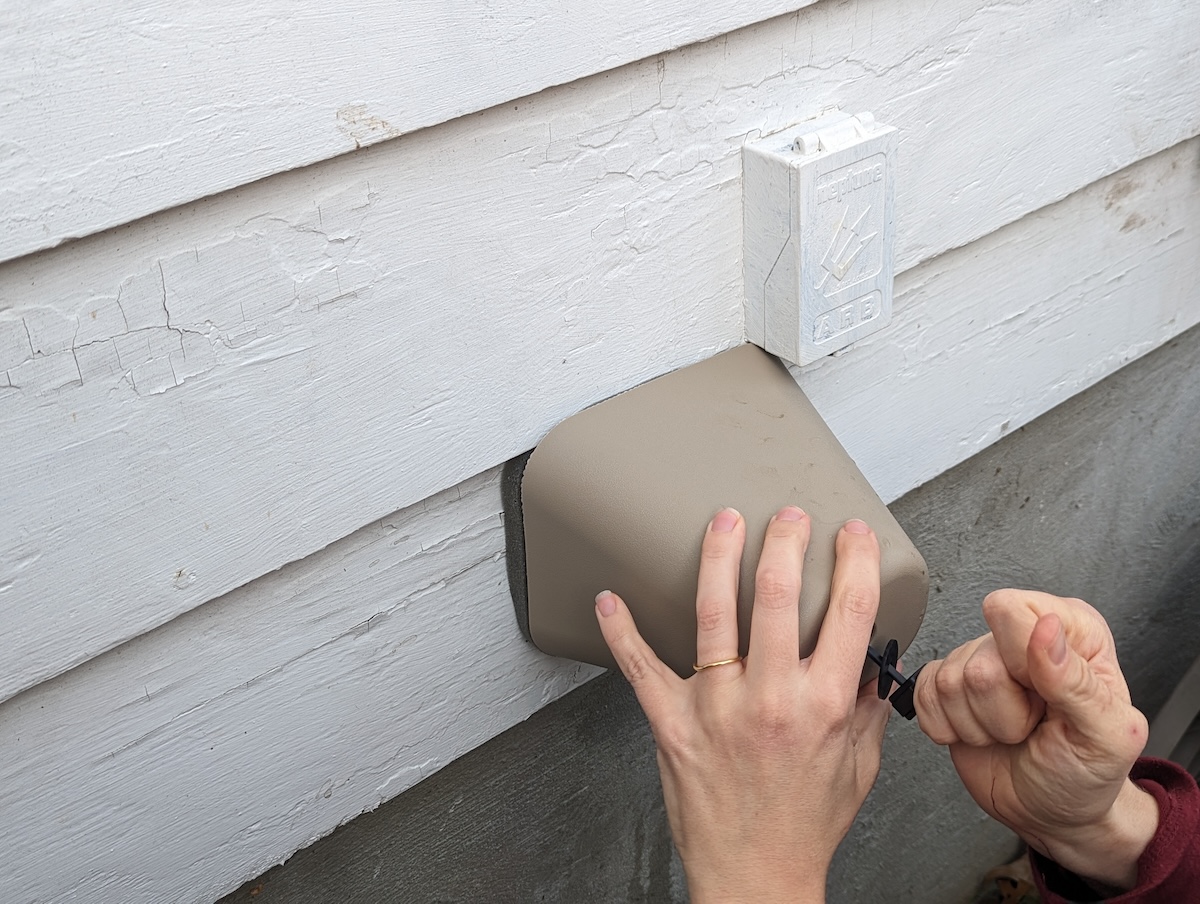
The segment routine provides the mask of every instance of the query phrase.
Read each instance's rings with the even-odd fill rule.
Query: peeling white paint
[[[86,8],[68,0],[12,5],[0,22],[0,212],[0,262],[278,173],[304,166],[776,16],[816,0],[755,0],[644,5],[636,0],[613,0],[594,7],[547,0],[534,5],[503,0],[479,4],[447,4],[439,0],[410,0],[403,5],[367,0],[298,9],[284,0],[234,6],[188,1],[132,0],[118,7]]]
[[[211,902],[235,885],[234,877],[255,874],[338,824],[388,799],[600,671],[543,656],[520,640],[507,594],[497,474],[492,471],[372,524],[300,563],[293,564],[0,706],[0,812],[21,812],[21,830],[0,836],[0,899],[11,901]]]
[[[886,330],[855,344],[842,355],[793,373],[879,492],[889,500],[929,480],[1200,321],[1200,139],[1194,139],[957,250],[899,276],[894,291],[904,314]],[[1146,220],[1136,233],[1124,227],[1131,211],[1141,211]],[[899,459],[906,447],[913,454],[903,467]]]
[[[62,308],[20,304],[0,313],[0,365],[13,387],[39,395],[97,382],[107,389],[125,380],[138,395],[155,395],[184,384],[186,380],[211,370],[217,363],[218,346],[237,350],[262,338],[284,333],[299,334],[319,328],[314,316],[328,306],[367,295],[375,270],[352,256],[363,213],[369,206],[369,186],[364,181],[323,199],[331,215],[331,232],[326,233],[320,205],[303,210],[290,222],[264,215],[239,226],[234,237],[170,255],[113,287],[93,286],[91,296]]]
[[[208,903],[361,812],[389,799],[594,674],[594,670],[539,655],[518,636],[505,576],[497,476],[492,470],[380,519],[308,557],[250,583],[0,705],[0,811],[22,813],[22,831],[0,836],[0,898],[156,904],[162,900]],[[886,499],[958,462],[1200,319],[1200,143],[1197,138],[903,275],[892,328],[800,373],[804,387]],[[40,566],[41,549],[29,544],[15,551],[0,579],[0,601],[19,572]],[[178,588],[196,575],[189,563],[170,575]],[[1122,228],[1135,211],[1147,221],[1136,229]]]
[[[1165,42],[1155,12],[1116,23],[1112,4],[1066,20],[1055,13],[1071,4],[983,7],[957,0],[916,19],[899,5],[824,4],[699,45],[255,185],[0,267],[0,318],[23,322],[33,355],[4,369],[0,429],[19,440],[7,467],[19,492],[1,490],[9,517],[0,527],[0,569],[16,543],[33,537],[47,557],[11,591],[38,605],[0,610],[0,626],[15,648],[0,664],[0,697],[61,671],[285,563],[324,547],[369,520],[435,492],[533,445],[553,424],[585,405],[734,343],[741,337],[740,146],[744,138],[802,117],[831,101],[874,112],[904,130],[898,177],[898,270],[963,245],[1200,128],[1200,67],[1181,66],[1175,55],[1200,33],[1181,24],[1200,7],[1180,6]],[[1112,127],[1133,86],[1139,91],[1137,134]],[[103,300],[117,300],[130,331],[102,339],[120,321]],[[74,346],[93,309],[96,341]],[[1078,92],[1080,71],[1103,81],[1102,90]],[[180,591],[171,577],[186,563],[196,579]],[[1072,101],[1030,107],[1030,95]],[[122,524],[124,543],[108,539],[113,523]],[[1021,59],[1021,66],[995,67],[997,57]]]
[[[890,329],[802,372],[803,386],[884,497],[892,500],[1200,320],[1199,6],[1177,2],[982,4],[961,0],[924,7],[845,0],[745,29],[431,128],[413,131],[428,110],[445,119],[519,83],[463,66],[474,89],[450,106],[451,80],[432,93],[391,91],[388,107],[369,92],[371,75],[316,109],[330,153],[385,142],[0,266],[0,637],[0,810],[23,813],[23,831],[0,838],[0,898],[137,902],[213,898],[521,719],[590,674],[542,657],[518,640],[506,595],[493,467],[584,406],[742,340],[740,143],[836,103],[901,127],[895,319]],[[248,93],[228,110],[168,98],[181,119],[164,131],[153,78],[135,143],[123,119],[110,132],[73,126],[77,147],[6,133],[16,117],[0,116],[0,204],[11,249],[41,247],[192,196],[312,160],[311,131],[288,125],[278,146],[230,125],[268,109],[288,123],[314,86],[301,69],[282,72],[296,92],[264,103],[234,54],[213,58],[231,21],[196,36],[201,70]],[[655,8],[619,23],[610,3],[577,63],[589,73],[728,22],[710,9]],[[107,58],[78,37],[82,13],[53,0],[20,21],[62,25],[52,38],[32,27],[27,46],[49,54],[46,72],[96,72]],[[178,47],[178,33],[136,7],[91,20],[100,39],[133,22],[114,50]],[[506,54],[502,27],[478,46],[508,68],[537,60],[523,86],[574,78],[568,50]],[[6,91],[0,74],[0,112],[30,114],[27,93]],[[38,119],[61,124],[61,97],[49,91]],[[720,16],[762,16],[768,5],[751,3]],[[195,27],[209,12],[185,9],[171,14]],[[449,22],[444,4],[430,4],[428,22]],[[261,23],[271,3],[236,14]],[[59,152],[76,163],[46,169]]]

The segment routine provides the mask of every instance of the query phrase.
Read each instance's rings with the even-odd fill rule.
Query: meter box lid
[[[744,263],[747,339],[795,365],[806,365],[886,326],[891,319],[894,266],[894,178],[898,130],[877,123],[870,113],[831,112],[745,145],[743,156],[744,208]]]

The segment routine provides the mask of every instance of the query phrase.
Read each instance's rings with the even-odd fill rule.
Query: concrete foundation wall
[[[1136,704],[1152,717],[1196,654],[1200,627],[1200,388],[1200,328],[1192,330],[896,502],[892,509],[928,560],[933,586],[928,617],[906,661],[913,664],[937,657],[985,630],[978,604],[987,591],[1004,586],[1034,587],[1090,600],[1110,620]],[[574,691],[368,815],[361,817],[225,898],[223,903],[300,904],[307,902],[682,902],[687,898],[680,866],[671,846],[648,727],[624,679],[609,673]],[[830,886],[830,904],[878,900],[955,904],[967,901],[985,870],[1015,853],[1016,838],[981,814],[957,782],[945,751],[932,745],[912,723],[892,720],[879,781],[835,861]]]

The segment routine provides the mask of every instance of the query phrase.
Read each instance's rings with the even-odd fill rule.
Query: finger
[[[790,506],[781,510],[768,525],[756,573],[755,597],[752,615],[747,671],[756,680],[781,678],[799,667],[799,617],[798,608],[803,561],[810,535],[810,520],[801,509]]]
[[[986,746],[995,742],[980,722],[970,704],[966,685],[965,666],[971,657],[984,641],[982,637],[964,644],[952,652],[943,662],[934,679],[934,684],[942,709],[960,742],[975,746]]]
[[[930,739],[941,745],[967,743],[977,746],[988,743],[987,734],[978,721],[965,698],[965,683],[963,675],[963,666],[984,639],[978,638],[958,648],[943,660],[935,660],[925,665],[919,673],[914,699],[919,727]]]
[[[708,526],[702,543],[696,605],[697,633],[697,647],[696,662],[701,664],[721,661],[737,657],[739,648],[737,613],[738,580],[745,537],[745,521],[735,509],[727,508],[717,513]],[[730,670],[715,669],[714,673]]]
[[[1034,627],[1043,615],[1055,614],[1061,619],[1070,645],[1085,658],[1089,660],[1111,644],[1111,636],[1103,619],[1096,610],[1081,600],[1059,597],[1036,591],[1005,589],[992,592],[983,600],[983,615],[996,639],[998,648],[1010,674],[1023,686],[1031,688],[1027,651]]]
[[[944,664],[944,660],[934,660],[926,664],[919,673],[914,696],[914,703],[919,727],[934,743],[945,746],[955,744],[960,740],[945,710],[937,690],[937,675]]]
[[[1044,712],[1044,703],[1040,697],[1017,682],[1008,671],[993,635],[989,633],[980,640],[963,667],[965,696],[971,712],[990,740],[1003,744],[1016,744],[1025,740],[1039,722]]]
[[[680,678],[664,664],[642,638],[627,607],[619,597],[609,591],[604,591],[596,597],[596,612],[602,634],[619,667],[632,686],[652,726],[663,713],[674,684],[682,682]]]
[[[1065,719],[1073,730],[1073,734],[1091,749],[1127,759],[1136,758],[1145,743],[1145,718],[1135,709],[1116,697],[1081,655],[1068,643],[1063,623],[1057,614],[1050,613],[1039,618],[1029,641],[1028,656],[1031,679],[1037,692],[1046,702],[1047,712]]]
[[[812,674],[827,682],[831,692],[843,695],[847,705],[852,701],[863,667],[878,609],[880,592],[880,556],[877,538],[863,521],[851,520],[839,532],[836,539],[836,558],[829,603],[811,660]]]

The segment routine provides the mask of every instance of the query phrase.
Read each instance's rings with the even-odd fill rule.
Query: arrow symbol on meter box
[[[864,249],[878,233],[874,232],[865,236],[860,236],[856,230],[870,211],[869,205],[850,226],[846,227],[848,208],[843,210],[842,218],[835,232],[829,249],[821,262],[821,266],[826,272],[816,286],[818,290],[822,289],[831,275],[840,283]]]

